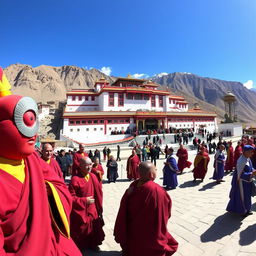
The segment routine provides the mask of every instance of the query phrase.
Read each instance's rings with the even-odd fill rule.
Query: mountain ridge
[[[3,69],[12,86],[13,93],[34,98],[37,102],[56,101],[66,101],[66,91],[74,89],[84,89],[93,88],[95,81],[103,77],[111,83],[115,80],[115,77],[106,75],[97,69],[86,69],[71,65],[67,65],[56,67],[45,65],[34,67],[24,64],[13,64]],[[254,123],[256,118],[256,110],[255,112],[256,103],[254,99],[256,98],[256,92],[245,88],[242,83],[233,81],[227,81],[215,78],[203,77],[195,74],[184,72],[176,72],[172,73],[164,73],[160,76],[155,75],[149,79],[159,84],[161,89],[166,88],[172,93],[185,97],[191,108],[195,102],[199,103],[202,108],[208,111],[216,112],[220,120],[224,115],[224,107],[223,96],[230,90],[237,98],[237,114],[240,121],[250,124]]]

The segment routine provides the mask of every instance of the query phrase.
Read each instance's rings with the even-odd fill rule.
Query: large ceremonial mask
[[[0,69],[0,138],[1,142],[0,147],[0,156],[10,159],[14,159],[16,160],[21,159],[32,153],[34,150],[34,146],[39,125],[38,118],[38,110],[36,102],[32,98],[19,96],[20,95],[11,95],[11,87],[1,68]]]
[[[0,255],[31,256],[62,256],[67,255],[82,256],[70,237],[69,222],[69,216],[72,205],[72,199],[63,180],[59,178],[51,166],[41,159],[34,149],[39,125],[38,120],[38,112],[37,105],[33,99],[16,95],[11,95],[11,87],[0,67],[0,199],[1,203],[0,208]]]

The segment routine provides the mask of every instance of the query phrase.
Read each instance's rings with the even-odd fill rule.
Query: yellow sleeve
[[[68,219],[66,215],[65,211],[58,193],[56,189],[52,183],[48,181],[45,181],[49,186],[52,192],[52,195],[48,197],[50,205],[50,210],[52,217],[54,223],[57,228],[64,237],[69,238],[70,238],[70,229]]]

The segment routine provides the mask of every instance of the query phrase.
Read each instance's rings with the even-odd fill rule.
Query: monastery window
[[[84,120],[83,119],[82,124],[85,124],[87,122]]]
[[[76,124],[80,124],[80,121],[76,121]]]
[[[70,129],[70,132],[73,132],[73,129]]]
[[[151,107],[155,107],[155,95],[152,95],[151,98]]]
[[[117,130],[117,127],[115,127],[115,130]]]
[[[100,120],[100,123],[104,123],[104,120]]]
[[[125,122],[128,123],[129,123],[129,119],[126,119]]]
[[[108,123],[112,123],[112,120],[108,120]]]
[[[135,95],[134,99],[138,100],[142,100],[142,94],[135,94]]]
[[[82,96],[78,96],[78,100],[81,101],[82,101]]]
[[[114,106],[114,93],[109,93],[109,106]]]
[[[89,131],[89,128],[86,128],[86,131]]]
[[[76,100],[76,96],[72,96],[72,101],[75,101]]]
[[[92,124],[92,120],[88,120],[88,124]]]
[[[103,128],[100,128],[101,131],[103,131]]]
[[[74,124],[74,121],[70,121],[70,124]]]
[[[91,96],[91,100],[94,101],[95,101],[95,96]]]
[[[94,131],[97,131],[97,128],[94,128]]]
[[[163,96],[159,96],[159,107],[163,107]]]
[[[142,97],[144,97],[144,100],[149,100],[149,95],[146,94]]]
[[[78,128],[77,131],[78,132],[81,130]]]
[[[124,123],[124,120],[120,120],[120,123]]]
[[[98,120],[94,120],[93,122],[94,124],[98,124]]]
[[[114,123],[118,123],[118,120],[114,120]]]
[[[109,128],[110,132],[112,129],[110,126]]]
[[[169,104],[172,104],[172,101],[169,97]]]
[[[118,106],[124,106],[124,97],[123,93],[118,93]]]
[[[126,98],[129,99],[133,99],[133,94],[129,93],[127,95],[126,93]]]

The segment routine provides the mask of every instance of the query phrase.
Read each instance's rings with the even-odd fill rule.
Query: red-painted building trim
[[[83,144],[85,146],[98,146],[106,144],[109,144],[120,143],[128,141],[134,139],[134,137],[132,136],[125,138],[121,140],[108,141],[96,143],[89,143],[87,144],[79,142],[68,137],[69,136],[62,135],[63,137],[67,138],[72,141],[78,144]],[[113,136],[115,136],[114,134]]]

